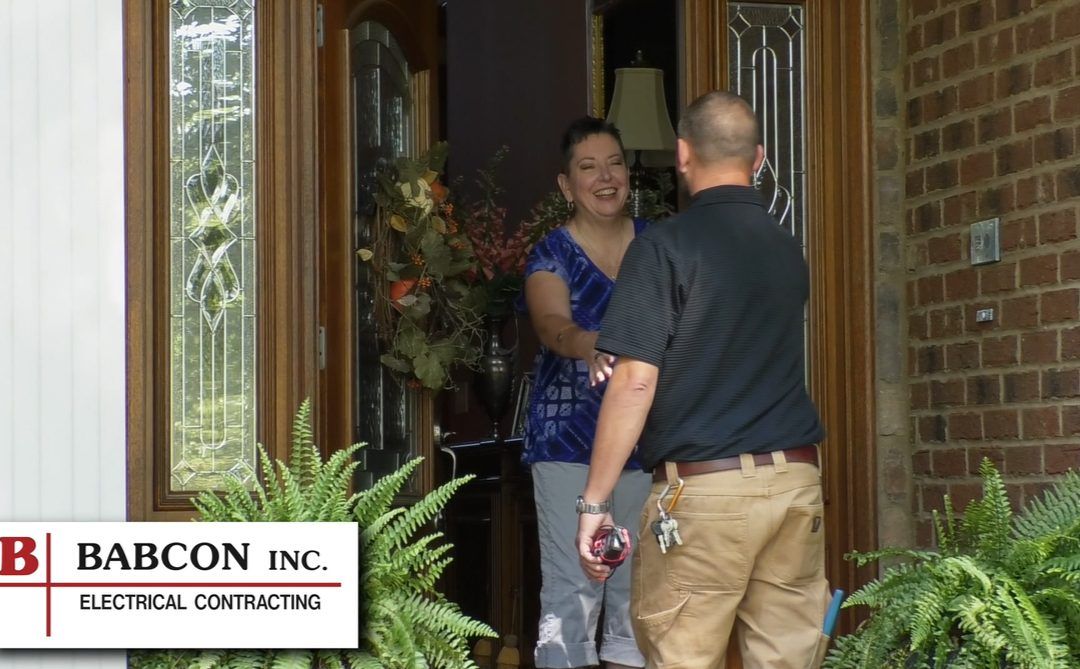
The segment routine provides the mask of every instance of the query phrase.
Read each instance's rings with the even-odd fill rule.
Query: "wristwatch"
[[[607,514],[610,510],[611,504],[609,500],[599,503],[587,503],[580,494],[576,500],[575,507],[577,514],[585,513],[590,514]]]

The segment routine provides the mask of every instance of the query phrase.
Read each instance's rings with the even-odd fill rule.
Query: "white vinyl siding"
[[[124,520],[125,514],[125,346],[123,177],[122,0],[0,0],[0,521]],[[0,652],[0,669],[125,667],[123,652]]]

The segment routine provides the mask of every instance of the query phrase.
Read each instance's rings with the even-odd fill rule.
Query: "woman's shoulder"
[[[557,255],[564,255],[569,248],[570,239],[564,225],[560,225],[546,233],[535,245],[533,249],[534,253],[538,251],[542,253]]]

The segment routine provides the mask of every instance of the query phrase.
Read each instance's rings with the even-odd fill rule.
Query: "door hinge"
[[[326,330],[324,326],[319,326],[317,332],[317,355],[318,369],[323,371],[326,367]]]
[[[317,47],[323,47],[324,43],[324,26],[323,13],[324,9],[322,4],[316,4],[315,26]]]

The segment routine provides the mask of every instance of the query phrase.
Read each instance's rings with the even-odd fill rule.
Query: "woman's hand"
[[[589,371],[590,387],[595,387],[603,383],[611,377],[616,357],[593,348],[592,353],[586,361]]]

